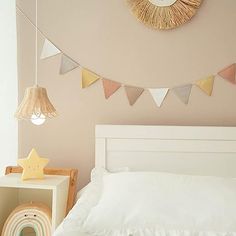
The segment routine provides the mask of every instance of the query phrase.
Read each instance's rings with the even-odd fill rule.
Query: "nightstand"
[[[45,204],[51,208],[52,212],[52,233],[56,228],[62,221],[68,212],[68,202],[72,196],[69,195],[69,191],[71,195],[71,176],[65,176],[59,172],[59,175],[45,175],[45,178],[41,180],[33,180],[21,181],[21,173],[9,173],[9,174],[0,178],[0,233],[1,233],[3,225],[7,218],[10,214],[18,205],[31,202],[40,202]],[[77,172],[76,170],[75,181],[73,184],[73,188],[74,190],[77,178]],[[20,168],[18,167],[10,167],[15,168],[15,172],[19,172]]]

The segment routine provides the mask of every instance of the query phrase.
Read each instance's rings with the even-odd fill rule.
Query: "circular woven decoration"
[[[162,30],[175,28],[185,23],[191,19],[196,13],[200,5],[203,0],[127,0],[135,16],[141,21],[145,24],[153,28]]]

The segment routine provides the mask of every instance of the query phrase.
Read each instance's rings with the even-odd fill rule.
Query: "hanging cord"
[[[23,12],[21,8],[17,5],[16,8],[18,12],[22,14],[22,15],[27,21],[29,23],[35,28],[36,28],[39,33],[45,38],[47,38],[43,32],[38,28],[37,29],[36,24],[34,24],[28,16]]]
[[[35,25],[36,23],[35,32],[35,38],[36,36],[35,41],[35,85],[37,88],[38,84],[38,0],[35,0]]]

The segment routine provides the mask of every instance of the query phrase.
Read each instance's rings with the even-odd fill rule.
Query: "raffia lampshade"
[[[25,92],[23,100],[19,106],[14,116],[18,119],[31,119],[32,115],[39,117],[43,115],[47,118],[51,118],[56,116],[57,115],[56,110],[50,101],[48,97],[46,89],[41,87],[36,86],[32,87],[28,87]]]

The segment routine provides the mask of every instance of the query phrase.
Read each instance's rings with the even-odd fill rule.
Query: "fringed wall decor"
[[[203,0],[127,0],[130,7],[135,16],[142,22],[147,25],[153,28],[158,29],[164,30],[171,29],[175,28],[185,23],[191,19],[196,13],[200,5]]]

